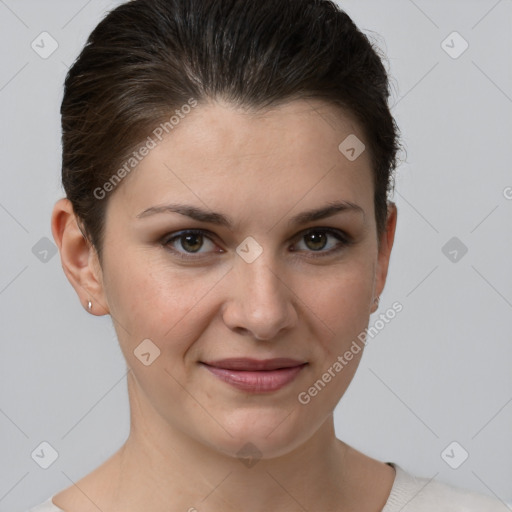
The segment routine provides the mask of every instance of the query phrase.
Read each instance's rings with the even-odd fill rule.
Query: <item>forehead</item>
[[[358,135],[360,139],[364,138],[360,128],[351,115],[332,105],[318,100],[295,100],[261,111],[248,110],[217,101],[200,106],[167,137],[170,145],[173,133],[176,145],[183,142],[200,150],[200,154],[217,159],[226,159],[240,157],[259,157],[266,155],[277,158],[281,155],[302,157],[307,156],[320,160],[324,154],[326,157],[338,155],[340,139],[352,134]]]
[[[260,200],[271,200],[278,192],[296,200],[307,193],[331,190],[349,200],[366,202],[365,195],[371,196],[372,183],[369,151],[364,151],[353,161],[344,152],[344,141],[358,140],[363,145],[364,135],[352,116],[329,104],[318,100],[296,100],[276,107],[257,112],[242,109],[220,102],[199,105],[189,114],[145,156],[124,181],[117,194],[112,197],[114,203],[121,203],[127,212],[150,206],[173,195],[193,200],[204,198],[205,202],[220,205],[233,199],[233,193],[249,195],[260,193]]]

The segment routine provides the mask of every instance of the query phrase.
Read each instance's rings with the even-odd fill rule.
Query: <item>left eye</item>
[[[306,248],[304,249],[300,248],[297,250],[304,250],[314,252],[319,252],[328,253],[336,250],[341,247],[339,246],[348,245],[349,241],[344,237],[342,233],[334,230],[323,228],[325,229],[316,229],[310,230],[303,234],[302,234],[298,245],[303,244]]]

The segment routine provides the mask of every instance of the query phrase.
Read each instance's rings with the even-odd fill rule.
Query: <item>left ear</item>
[[[374,297],[380,297],[381,294],[384,288],[387,276],[391,252],[393,246],[397,220],[397,208],[395,203],[389,201],[388,204],[387,213],[386,228],[382,234],[380,240],[380,246],[378,256],[377,266],[375,278],[374,293]],[[374,302],[371,309],[371,313],[375,312],[379,305]]]

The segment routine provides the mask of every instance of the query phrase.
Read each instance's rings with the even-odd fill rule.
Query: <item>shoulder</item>
[[[509,510],[506,504],[494,498],[450,485],[435,480],[412,475],[396,464],[388,463],[394,467],[396,472],[396,478],[387,502],[382,512],[430,512],[434,511],[439,512],[505,512]]]
[[[65,512],[59,508],[55,505],[54,505],[52,500],[53,496],[52,496],[42,503],[34,507],[27,511],[28,512]]]

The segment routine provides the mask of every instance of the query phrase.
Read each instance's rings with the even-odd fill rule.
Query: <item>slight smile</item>
[[[221,380],[241,390],[256,393],[262,393],[276,391],[289,384],[308,363],[287,358],[280,358],[264,360],[260,360],[245,358],[232,358],[214,361],[203,362],[199,363]]]

